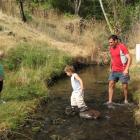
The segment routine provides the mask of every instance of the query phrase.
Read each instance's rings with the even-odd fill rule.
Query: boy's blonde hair
[[[66,72],[70,72],[74,73],[75,71],[74,67],[71,65],[72,66],[68,65],[67,65],[64,70]]]

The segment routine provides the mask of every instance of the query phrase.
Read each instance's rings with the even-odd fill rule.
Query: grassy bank
[[[6,104],[0,104],[0,133],[6,130],[11,129],[15,129],[20,124],[24,123],[29,113],[34,112],[38,105],[40,100],[49,96],[47,90],[47,83],[51,83],[54,78],[61,75],[63,70],[64,66],[72,61],[71,56],[78,59],[80,58],[86,58],[86,60],[84,59],[84,63],[95,61],[99,64],[102,63],[108,63],[108,41],[107,43],[108,34],[106,25],[104,22],[96,21],[83,21],[81,28],[80,25],[80,19],[75,17],[70,18],[66,17],[60,17],[62,18],[51,16],[51,19],[40,19],[36,18],[31,21],[31,23],[25,24],[17,19],[13,19],[13,17],[9,17],[0,13],[0,34],[1,32],[0,41],[0,49],[4,49],[6,53],[2,63],[3,63],[5,70],[5,82],[3,92],[2,99],[6,101]],[[140,93],[139,85],[140,81],[139,72],[140,66],[134,63],[133,64],[131,70],[132,79],[130,85],[130,92],[133,93],[133,97],[140,102]],[[134,41],[138,35],[139,37],[138,32],[135,31],[131,33],[132,37],[129,37],[129,43],[128,43],[133,50],[136,43],[139,43]],[[137,37],[137,42],[139,39]],[[135,57],[135,54],[132,56]]]
[[[66,52],[69,52],[72,56],[77,57],[77,56],[85,58],[92,62],[96,62],[99,63],[102,61],[108,61],[107,54],[105,51],[109,51],[107,49],[108,46],[107,39],[109,35],[106,24],[104,21],[92,20],[94,19],[88,20],[83,20],[79,17],[75,16],[69,17],[64,15],[60,16],[62,17],[56,16],[49,15],[52,17],[47,19],[43,18],[37,18],[33,16],[32,15],[32,20],[28,23],[30,27],[35,28],[44,33],[49,37],[48,42],[49,43],[53,46],[57,47],[57,48]],[[103,55],[102,51],[103,52],[105,53]],[[55,13],[52,14],[55,15]]]
[[[138,44],[140,39],[140,24],[139,22],[133,26],[132,30],[128,33],[129,35],[128,44],[131,49],[130,52],[132,56],[133,59],[132,64],[130,69],[131,77],[131,82],[129,87],[133,97],[133,99],[137,101],[140,107],[140,85],[139,87],[140,83],[140,63],[136,62],[136,51],[135,53],[136,49],[135,51],[136,44]],[[140,108],[136,109],[134,112],[134,116],[136,124],[138,124],[139,126],[140,122]]]
[[[134,81],[132,87],[134,87],[134,91],[133,89],[134,94],[134,98],[138,98],[137,99],[140,104],[140,93],[139,95],[140,91],[139,85],[140,83],[140,62],[136,62],[136,44],[138,44],[140,39],[140,24],[138,23],[134,26],[133,27],[129,34],[129,38],[128,42],[129,46],[131,49],[130,53],[131,53],[133,59],[131,68],[132,80]]]
[[[6,53],[2,63],[3,63],[5,70],[5,75],[4,88],[2,94],[2,99],[6,101],[6,104],[0,104],[0,133],[8,129],[14,129],[25,120],[29,112],[34,112],[34,111],[38,104],[40,99],[48,97],[47,86],[46,88],[47,83],[51,83],[55,76],[59,77],[62,73],[64,66],[72,61],[71,56],[78,59],[82,57],[86,58],[90,60],[97,61],[97,57],[100,52],[98,49],[98,47],[103,50],[105,45],[100,44],[106,35],[103,35],[103,32],[99,32],[98,30],[105,30],[106,26],[101,22],[98,26],[98,23],[92,23],[92,21],[86,23],[86,28],[80,33],[79,23],[81,19],[64,19],[58,19],[58,16],[54,19],[42,20],[36,18],[37,25],[31,25],[32,22],[27,24],[22,23],[19,19],[8,16],[0,12],[0,50],[4,50]],[[71,26],[69,26],[71,22],[74,27],[73,34],[71,31]],[[51,16],[52,18],[55,16]],[[106,42],[103,43],[106,44]]]
[[[2,97],[2,99],[6,101],[6,104],[0,104],[0,111],[1,109],[0,118],[0,132],[6,129],[13,129],[17,127],[19,123],[23,122],[27,116],[29,112],[33,112],[36,107],[38,103],[39,99],[44,98],[48,96],[47,87],[46,85],[49,80],[57,75],[58,77],[62,74],[63,70],[63,69],[66,64],[71,62],[71,58],[65,53],[59,51],[55,49],[49,47],[46,43],[35,42],[33,43],[21,43],[16,46],[16,47],[9,49],[5,56],[3,60],[3,64],[5,69],[5,81]]]
[[[132,67],[130,73],[131,71],[131,75],[132,79],[131,77],[130,90],[131,92],[134,100],[138,103],[138,109],[137,107],[134,111],[134,116],[136,125],[140,125],[140,85],[139,87],[140,83],[140,64],[136,64],[132,65]]]

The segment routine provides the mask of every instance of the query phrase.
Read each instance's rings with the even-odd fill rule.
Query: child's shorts
[[[71,97],[71,106],[77,106],[78,108],[87,107],[84,101],[84,92],[78,91],[73,91]]]

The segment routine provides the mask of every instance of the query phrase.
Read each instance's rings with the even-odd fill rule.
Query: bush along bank
[[[12,130],[16,129],[19,125],[19,124],[23,123],[27,116],[28,116],[29,112],[33,112],[37,106],[40,99],[43,99],[48,97],[47,91],[47,87],[45,83],[45,81],[47,81],[53,77],[58,77],[62,75],[65,65],[71,63],[72,61],[71,57],[64,53],[50,47],[45,44],[36,42],[34,43],[22,43],[18,45],[18,46],[7,51],[5,58],[3,59],[1,63],[3,63],[5,70],[5,76],[4,87],[2,93],[2,100],[6,101],[6,103],[4,104],[0,104],[0,111],[1,109],[0,118],[0,135],[2,140],[2,135],[1,133],[5,132],[6,135],[7,133],[6,129],[7,130]]]
[[[134,59],[132,67],[130,71],[131,77],[130,85],[129,87],[131,95],[132,93],[133,102],[134,100],[137,106],[137,108],[135,108],[134,113],[134,117],[135,123],[139,128],[140,124],[140,85],[139,87],[140,83],[140,64],[139,64],[135,62],[135,58],[133,56],[133,61]]]

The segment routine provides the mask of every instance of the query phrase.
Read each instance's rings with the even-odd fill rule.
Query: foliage
[[[139,15],[139,5],[140,5],[138,0],[133,1],[131,0],[122,1],[120,0],[115,1],[113,0],[104,0],[103,3],[106,12],[108,17],[109,17],[111,23],[114,28],[114,32],[118,34],[118,32],[123,34],[128,30],[130,29],[132,24],[133,24],[132,20],[138,19]],[[28,6],[28,9],[30,9],[30,7],[39,7],[48,10],[54,8],[52,9],[57,9],[65,14],[65,13],[69,13],[69,15],[74,14],[74,1],[72,0],[49,0],[28,0],[24,2],[26,2]],[[82,0],[82,2],[79,13],[80,16],[86,18],[94,18],[98,20],[99,19],[104,19],[104,18],[100,5],[99,0]],[[117,16],[117,20],[118,21],[114,20],[114,12],[116,12]],[[26,16],[30,19],[31,19],[29,12],[26,12]],[[115,8],[116,11],[114,11],[114,6]],[[118,30],[120,31],[115,31]]]
[[[96,19],[103,19],[103,16],[102,11],[100,7],[99,1],[97,0],[86,0],[82,1],[82,2],[79,15],[83,17],[89,18],[93,18],[94,17]]]
[[[57,1],[59,0],[49,0],[49,2],[52,6],[54,8],[58,9],[63,12],[72,12],[72,8],[70,4],[69,0],[64,0],[66,1],[62,0]]]
[[[1,104],[0,107],[1,112],[0,115],[0,130],[12,128],[12,129],[16,129],[18,124],[24,121],[25,120],[28,113],[32,111],[31,110],[35,107],[34,103],[35,105],[35,100],[30,100],[32,101],[27,100],[29,101],[12,101],[8,102],[5,104]]]
[[[4,26],[0,25],[0,31],[3,31],[3,27]]]

